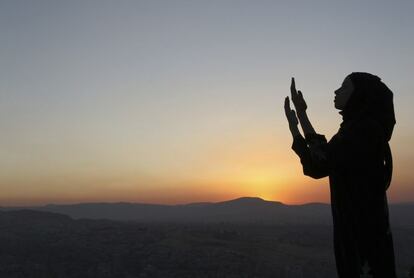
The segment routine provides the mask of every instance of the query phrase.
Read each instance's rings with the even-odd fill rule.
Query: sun
[[[243,188],[243,191],[248,192],[249,196],[261,198],[265,200],[272,200],[276,197],[274,196],[275,188],[278,183],[278,178],[274,176],[274,174],[265,173],[261,172],[262,173],[251,173],[243,177],[240,183]]]

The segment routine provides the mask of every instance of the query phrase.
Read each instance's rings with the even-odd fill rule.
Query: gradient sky
[[[394,93],[394,103],[397,123],[390,143],[394,159],[394,178],[387,197],[391,203],[414,201],[414,127],[412,123],[414,98],[414,30],[414,1],[197,1],[41,1],[0,1],[0,205],[17,205],[106,201],[152,202],[173,204],[201,201],[217,201],[243,196],[256,196],[289,204],[313,202],[330,202],[328,178],[314,180],[303,175],[299,159],[291,149],[292,139],[283,110],[283,99],[289,94],[290,78],[294,76],[308,103],[308,114],[317,132],[325,135],[328,140],[337,132],[342,119],[333,105],[334,90],[339,87],[346,75],[354,71],[366,71],[379,75]]]

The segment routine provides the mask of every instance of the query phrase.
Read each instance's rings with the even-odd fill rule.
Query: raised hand
[[[289,96],[285,98],[284,107],[286,116],[288,120],[289,124],[290,127],[294,127],[298,125],[298,119],[297,119],[295,111],[290,108]]]
[[[293,77],[292,77],[291,81],[291,85],[290,89],[291,91],[291,95],[292,101],[298,113],[306,111],[307,107],[307,105],[304,99],[301,90],[297,91],[295,85],[295,81]]]

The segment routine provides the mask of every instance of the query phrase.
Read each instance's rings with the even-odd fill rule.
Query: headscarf
[[[347,124],[348,122],[368,117],[375,120],[381,125],[384,132],[384,158],[385,164],[384,166],[386,190],[389,186],[392,178],[392,154],[388,143],[391,138],[396,121],[395,118],[393,102],[393,92],[383,83],[379,77],[369,73],[361,72],[354,72],[347,76],[351,79],[354,86],[354,89],[343,110],[339,112],[343,116],[343,121],[341,127]]]

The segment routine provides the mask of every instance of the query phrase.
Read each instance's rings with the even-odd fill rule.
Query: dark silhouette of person
[[[343,120],[337,133],[327,142],[325,136],[315,132],[306,113],[307,106],[301,91],[296,91],[294,77],[291,84],[291,97],[297,113],[290,108],[289,97],[285,98],[285,111],[293,137],[292,148],[299,157],[305,175],[317,179],[329,176],[331,205],[333,220],[334,246],[337,273],[340,278],[359,278],[363,277],[382,278],[396,278],[394,250],[392,235],[390,227],[386,191],[390,185],[392,176],[392,157],[389,144],[395,123],[392,91],[377,76],[362,72],[353,72],[345,78],[340,88],[335,91],[335,108],[339,109]],[[305,136],[301,135],[298,128],[298,118]]]

